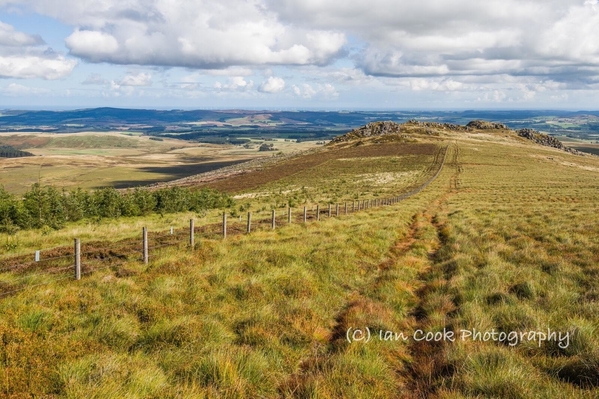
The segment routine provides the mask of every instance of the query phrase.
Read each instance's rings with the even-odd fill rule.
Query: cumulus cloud
[[[38,35],[32,35],[17,31],[10,25],[0,22],[0,78],[15,78],[26,79],[30,78],[57,79],[70,75],[78,61],[67,59],[62,55],[55,52],[50,48],[44,46],[44,40]]]
[[[458,0],[450,2],[440,2],[436,0],[423,0],[416,2],[405,0],[373,0],[369,2],[350,0],[340,3],[317,1],[283,0],[267,0],[271,9],[279,14],[281,20],[295,23],[311,29],[335,29],[362,40],[357,46],[360,50],[353,57],[356,65],[369,75],[406,78],[417,77],[428,79],[437,76],[459,76],[505,74],[516,76],[541,76],[558,80],[588,80],[588,76],[596,76],[597,71],[580,71],[586,67],[591,68],[599,62],[599,38],[595,28],[599,25],[599,13],[597,0],[566,0],[558,2],[549,2],[541,0],[490,0],[483,2],[472,0]]]
[[[5,95],[11,96],[34,95],[38,95],[50,93],[48,89],[38,88],[25,86],[20,84],[12,83],[0,89],[0,91]]]
[[[224,84],[220,82],[215,82],[214,88],[219,91],[245,91],[250,90],[253,86],[253,80],[246,81],[244,77],[240,76],[235,76],[237,77],[232,77],[228,79],[227,83]]]
[[[266,93],[272,93],[270,94],[277,93],[283,91],[285,87],[285,83],[284,79],[277,77],[273,77],[271,76],[259,86],[259,91]]]
[[[206,69],[220,69],[233,65],[243,66],[254,65],[324,65],[335,59],[341,53],[346,40],[345,33],[327,29],[308,29],[289,23],[282,23],[276,13],[270,10],[262,0],[231,0],[224,2],[217,0],[183,0],[175,2],[168,0],[59,0],[0,0],[0,4],[26,5],[37,12],[54,17],[74,27],[73,33],[65,39],[71,54],[92,62],[165,66],[176,66]]]
[[[138,86],[136,87],[145,86],[152,86],[152,76],[148,73],[141,72],[139,73],[131,73],[127,75],[123,78],[115,82],[119,86]]]
[[[43,53],[23,54],[0,55],[0,77],[7,78],[20,78],[24,79],[31,78],[40,78],[49,80],[58,79],[70,75],[77,62],[73,60],[68,60],[60,55],[47,55]]]
[[[328,100],[335,99],[339,97],[339,93],[334,86],[328,83],[322,84],[312,85],[304,83],[299,86],[297,85],[293,85],[292,88],[295,95],[304,99],[312,99],[313,97],[317,97]]]
[[[31,35],[21,32],[16,31],[12,26],[4,23],[0,21],[0,46],[30,46],[41,45],[45,44],[42,38],[38,35]]]
[[[0,5],[24,8],[53,17],[73,27],[65,42],[71,54],[87,61],[131,65],[175,66],[204,70],[208,75],[229,77],[215,88],[222,91],[245,91],[252,85],[246,78],[259,69],[264,70],[264,81],[257,89],[269,93],[285,90],[285,82],[265,69],[279,65],[293,66],[324,78],[309,83],[312,90],[324,89],[326,83],[337,85],[361,85],[394,79],[396,87],[405,87],[415,91],[469,91],[473,87],[487,89],[487,94],[480,98],[507,100],[505,87],[498,88],[492,76],[514,86],[555,82],[563,84],[554,90],[592,88],[599,82],[599,4],[597,0],[489,0],[421,1],[399,0],[347,0],[342,2],[306,0],[188,0],[0,0]],[[0,46],[41,46],[41,37],[17,32],[9,26],[0,25]],[[297,96],[306,98],[317,95],[301,83],[291,88]],[[335,60],[344,57],[346,62],[334,72],[330,69]],[[69,60],[53,57],[68,68]],[[531,98],[536,91],[525,91],[523,95]],[[0,74],[10,69],[0,65]],[[243,77],[246,85],[234,81]],[[65,76],[65,71],[52,76]]]

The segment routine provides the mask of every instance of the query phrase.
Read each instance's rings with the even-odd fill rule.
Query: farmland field
[[[88,132],[70,134],[10,133],[0,134],[0,145],[8,145],[31,152],[35,157],[0,159],[0,182],[9,192],[20,193],[26,191],[34,182],[61,187],[75,187],[92,188],[110,186],[121,188],[143,185],[185,177],[271,154],[257,151],[259,140],[249,148],[230,145],[202,144],[168,138],[153,140],[145,136],[134,136],[130,134]],[[314,147],[314,142],[296,143],[280,140],[275,142],[277,151],[284,153],[308,149]]]

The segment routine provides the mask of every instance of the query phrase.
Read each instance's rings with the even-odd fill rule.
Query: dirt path
[[[444,328],[452,330],[451,315],[458,307],[450,294],[449,280],[455,270],[448,266],[447,249],[450,244],[449,231],[442,220],[445,212],[444,205],[450,196],[458,191],[461,168],[459,164],[459,148],[455,145],[451,151],[449,165],[455,170],[450,179],[450,188],[424,210],[413,215],[406,233],[389,250],[387,260],[379,264],[373,277],[360,289],[348,295],[346,303],[334,317],[334,327],[330,330],[328,341],[323,345],[315,345],[311,353],[299,362],[297,369],[278,389],[284,397],[306,397],[310,395],[310,389],[329,377],[336,364],[342,362],[344,354],[352,349],[347,337],[348,330],[359,326],[371,328],[374,334],[377,325],[384,324],[392,331],[436,331]],[[381,352],[380,356],[385,358],[389,368],[394,370],[394,387],[397,397],[409,398],[434,396],[437,377],[450,375],[454,371],[445,359],[445,342],[432,342],[408,340],[405,344],[397,343],[393,353]],[[394,297],[388,298],[389,287],[395,290]],[[398,315],[397,308],[404,309],[405,315]]]

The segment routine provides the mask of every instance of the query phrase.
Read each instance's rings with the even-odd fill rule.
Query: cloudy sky
[[[504,108],[597,109],[599,94],[599,0],[366,0],[99,0],[0,0],[0,108],[77,108],[105,106],[165,108],[354,109],[447,109]]]

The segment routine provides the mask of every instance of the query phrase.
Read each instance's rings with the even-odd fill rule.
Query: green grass
[[[4,396],[27,394],[66,397],[188,397],[233,398],[255,397],[336,398],[342,397],[537,398],[597,398],[599,381],[598,297],[599,231],[596,213],[599,160],[530,145],[501,134],[480,133],[453,138],[445,167],[435,182],[419,194],[394,206],[371,209],[357,214],[229,237],[225,240],[202,239],[194,252],[183,247],[166,249],[153,256],[149,266],[130,261],[124,274],[113,268],[93,273],[78,282],[67,280],[34,288],[0,300],[0,391]],[[249,200],[252,210],[292,199],[294,191],[279,193],[301,185],[309,186],[317,201],[340,199],[359,188],[362,193],[384,195],[413,183],[405,172],[421,173],[427,161],[388,157],[347,162],[337,160],[258,188],[265,196]],[[510,331],[551,330],[571,333],[570,345],[564,349],[553,343],[522,342],[515,346],[492,342],[463,341],[434,343],[403,341],[346,342],[346,329],[366,327],[375,331],[413,332],[469,329]],[[97,234],[124,237],[139,230],[144,221],[131,220],[97,226]],[[82,225],[46,236],[55,245],[93,227]],[[397,179],[384,185],[369,184],[363,175],[394,173]],[[21,251],[45,242],[33,232],[22,240]],[[147,222],[154,228],[167,227],[173,221],[156,217]],[[331,167],[336,173],[325,176],[322,171]],[[190,215],[180,215],[182,228]]]

